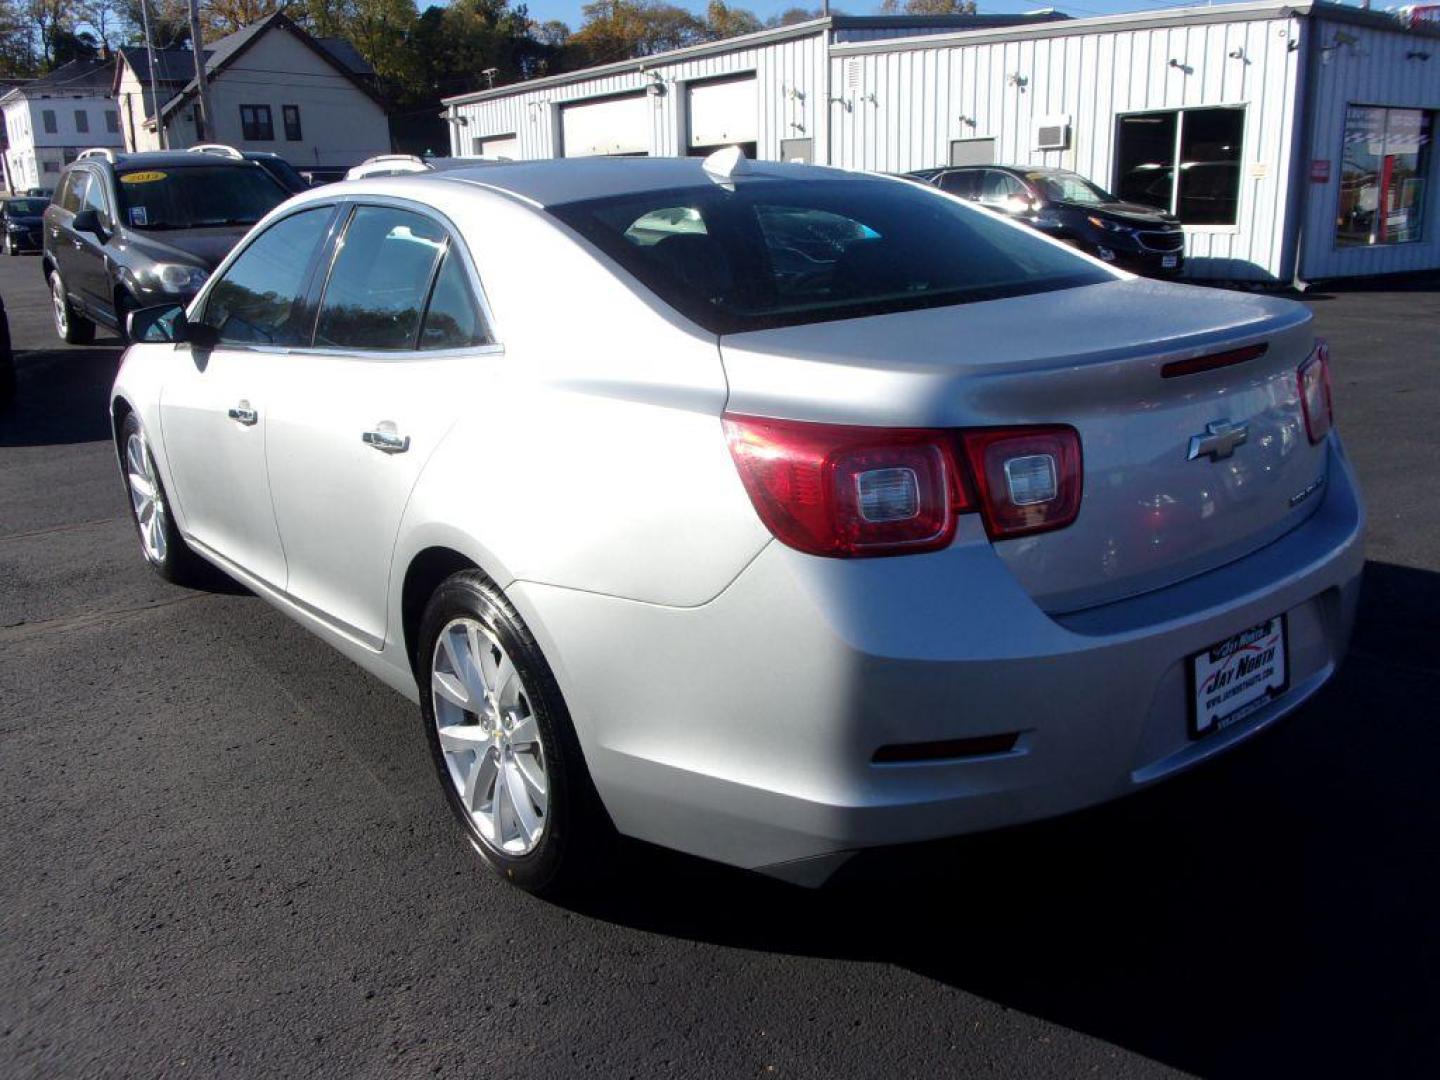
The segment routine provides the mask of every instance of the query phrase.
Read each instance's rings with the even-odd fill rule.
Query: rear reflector
[[[1268,350],[1268,343],[1260,343],[1236,349],[1168,363],[1161,368],[1162,378],[1174,378],[1213,370],[1246,362],[1264,355]]]
[[[1014,749],[1020,733],[1006,733],[958,739],[887,745],[875,750],[872,761],[883,764],[907,763],[969,758],[1007,753]]]

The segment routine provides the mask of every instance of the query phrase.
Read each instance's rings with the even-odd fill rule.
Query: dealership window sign
[[[1336,219],[1335,243],[1342,247],[1386,245],[1419,241],[1432,131],[1432,114],[1424,110],[1358,105],[1347,107],[1340,170],[1340,195]]]
[[[1311,161],[1310,172],[1310,180],[1315,183],[1329,183],[1331,172],[1331,161],[1327,159],[1315,159]]]

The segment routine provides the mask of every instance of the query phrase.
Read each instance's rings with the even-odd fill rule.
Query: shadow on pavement
[[[117,342],[96,347],[24,351],[15,353],[17,396],[13,404],[0,414],[0,447],[55,445],[99,441],[112,438],[108,416],[109,393],[124,348]]]
[[[1371,562],[1351,656],[1334,682],[1300,713],[1217,763],[1124,801],[1043,824],[871,855],[850,865],[830,888],[816,894],[645,847],[626,851],[621,879],[606,895],[581,905],[585,913],[649,931],[743,948],[891,963],[1201,1075],[1432,1075],[1440,1057],[1440,840],[1440,787],[1434,780],[1440,744],[1433,703],[1440,697],[1440,574]]]

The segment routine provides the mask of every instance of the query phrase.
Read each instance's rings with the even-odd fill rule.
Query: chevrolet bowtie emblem
[[[1194,460],[1205,455],[1216,461],[1230,457],[1238,446],[1246,442],[1248,437],[1248,426],[1244,424],[1234,425],[1227,418],[1206,424],[1206,433],[1190,437],[1187,460]]]

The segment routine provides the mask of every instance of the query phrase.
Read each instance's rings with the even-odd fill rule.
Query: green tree
[[[37,52],[33,26],[28,13],[13,0],[0,0],[0,78],[27,78],[38,74],[40,69],[40,58]]]
[[[715,40],[738,36],[762,30],[764,25],[752,12],[727,5],[723,0],[710,0],[706,11],[705,26],[707,36]]]
[[[927,15],[976,14],[977,8],[975,0],[902,0],[883,0],[881,7],[881,14],[892,15],[896,14]]]
[[[585,21],[569,42],[577,66],[601,64],[646,56],[699,43],[709,39],[705,22],[683,8],[658,0],[593,0],[581,8]]]
[[[817,19],[825,16],[822,8],[810,9],[799,7],[791,7],[772,17],[767,21],[766,25],[771,27],[788,26]]]

